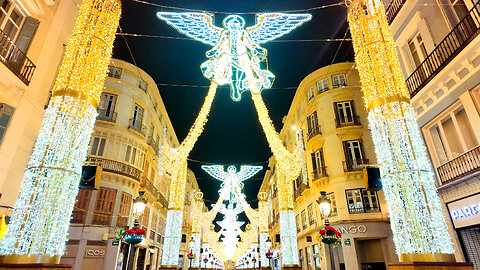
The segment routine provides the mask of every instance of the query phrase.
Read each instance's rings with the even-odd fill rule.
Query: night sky
[[[175,131],[180,142],[184,139],[198,113],[206,95],[209,82],[201,73],[200,64],[206,60],[205,53],[211,47],[200,42],[191,40],[148,37],[117,36],[114,46],[113,57],[135,64],[149,74],[156,81]],[[201,189],[207,202],[217,200],[220,182],[212,179],[199,167],[203,164],[210,163],[230,165],[257,164],[267,167],[267,160],[272,155],[260,124],[249,92],[243,92],[241,102],[235,102],[230,99],[230,89],[225,86],[218,89],[208,121],[203,132],[190,155],[189,167],[194,171]],[[282,126],[282,117],[287,114],[297,86],[305,76],[319,68],[337,62],[353,61],[353,51],[351,42],[303,42],[271,42],[261,45],[268,50],[269,70],[277,76],[272,87],[277,89],[265,89],[262,94],[278,132]],[[209,11],[214,13],[216,26],[221,26],[222,19],[229,13],[247,12],[252,14],[241,15],[245,18],[247,27],[255,23],[255,13],[286,11],[312,8],[340,2],[327,0],[305,1],[289,1],[267,0],[261,1],[243,0],[239,1],[211,0],[194,1],[180,0],[174,1],[146,0],[151,3],[167,6]],[[122,1],[123,9],[120,25],[123,33],[155,35],[174,37],[185,37],[163,21],[157,19],[156,12],[161,11],[181,12],[182,10],[149,5],[131,0]],[[321,9],[314,9],[307,12],[313,15],[312,20],[277,40],[315,40],[331,38],[343,38],[347,32],[346,9],[343,5]],[[245,193],[252,206],[256,207],[255,199],[266,170],[265,169],[251,179],[245,182]]]

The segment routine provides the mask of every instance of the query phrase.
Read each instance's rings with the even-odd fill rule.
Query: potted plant
[[[123,238],[127,243],[132,244],[137,244],[141,242],[142,241],[146,231],[144,229],[138,228],[134,228],[126,230],[123,233]]]
[[[191,260],[195,258],[195,254],[194,254],[191,252],[187,254],[187,258]]]
[[[319,232],[319,239],[322,242],[326,244],[332,244],[337,243],[340,238],[341,238],[341,233],[334,228],[330,226],[326,226],[325,229],[321,229]]]

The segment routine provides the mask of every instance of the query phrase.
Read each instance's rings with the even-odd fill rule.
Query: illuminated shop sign
[[[453,219],[463,218],[479,214],[480,204],[472,204],[474,205],[464,207],[460,209],[451,211],[451,215]]]
[[[455,227],[456,228],[460,228],[475,225],[480,223],[480,194],[472,196],[456,201],[447,204],[451,218]]]

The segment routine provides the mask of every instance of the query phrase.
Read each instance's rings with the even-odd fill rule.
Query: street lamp
[[[189,242],[190,251],[188,255],[193,254],[193,250],[195,243],[194,239],[192,237],[191,240]],[[193,255],[191,256],[189,256],[189,268],[193,267],[192,266],[191,263],[192,265],[192,260],[194,259]]]
[[[324,222],[325,226],[329,226],[329,222],[328,217],[330,215],[331,211],[331,202],[329,198],[327,197],[326,196],[326,192],[324,191],[322,191],[320,192],[321,196],[317,201],[317,202],[321,216],[324,218]]]
[[[133,228],[139,228],[140,222],[139,224],[139,219],[141,215],[143,215],[147,203],[147,199],[143,197],[143,196],[145,192],[143,191],[139,191],[139,196],[138,196],[134,199],[133,200],[133,213],[134,221]],[[127,270],[132,270],[133,268],[133,263],[135,251],[135,244],[130,244],[130,245]]]
[[[317,202],[319,209],[321,215],[324,220],[325,227],[330,226],[328,218],[331,212],[331,200],[327,197],[326,196],[326,192],[321,190],[320,195],[321,195]],[[328,246],[329,256],[329,260],[331,268],[333,270],[336,268],[333,255],[333,247],[329,245],[326,246]]]
[[[270,253],[271,252],[270,249],[272,245],[272,243],[269,237],[268,237],[265,243],[266,245],[267,251],[268,249],[267,253]],[[271,258],[272,260],[273,256],[267,256],[266,254],[266,256],[268,259],[269,263],[269,267],[270,269],[272,268],[271,263]]]
[[[134,228],[138,228],[140,224],[139,225],[139,220],[138,220],[141,215],[143,215],[147,203],[147,199],[143,197],[145,191],[139,191],[139,196],[138,196],[134,199],[133,200],[133,215],[135,219],[134,222]]]

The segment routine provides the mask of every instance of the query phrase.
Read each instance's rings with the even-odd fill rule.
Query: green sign
[[[350,246],[351,245],[351,241],[350,238],[346,238],[348,239],[345,239],[344,243],[345,245],[349,245]]]
[[[119,244],[119,239],[116,239],[112,241],[112,246],[118,246]]]

